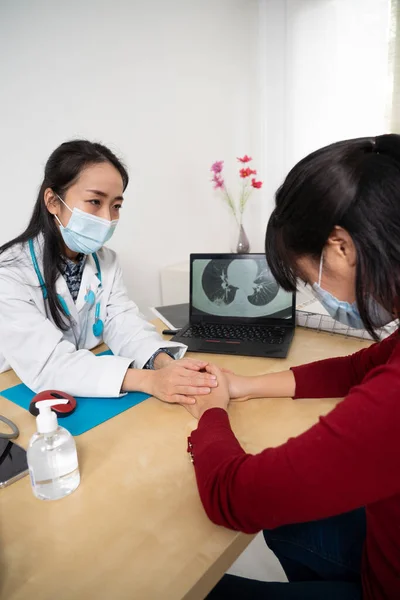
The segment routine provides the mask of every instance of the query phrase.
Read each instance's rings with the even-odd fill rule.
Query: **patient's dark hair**
[[[300,161],[290,172],[276,194],[276,206],[272,213],[267,227],[265,247],[267,260],[273,275],[286,291],[296,290],[296,278],[300,275],[296,267],[298,257],[307,256],[319,261],[323,249],[334,226],[341,226],[351,235],[357,253],[356,274],[356,300],[359,312],[367,331],[376,339],[367,300],[370,295],[390,312],[399,308],[400,288],[400,135],[390,134],[371,138],[360,138],[339,142],[315,151]]]
[[[62,198],[68,189],[78,178],[82,171],[90,165],[107,162],[113,165],[121,175],[124,190],[127,186],[129,180],[127,171],[121,162],[110,149],[99,143],[95,143],[85,140],[73,140],[62,144],[53,151],[45,166],[44,176],[28,226],[22,234],[0,247],[0,255],[13,246],[25,243],[42,233],[44,237],[43,260],[43,276],[48,293],[48,300],[50,312],[57,327],[64,330],[67,328],[61,306],[57,296],[55,285],[59,272],[62,250],[61,237],[53,217],[45,206],[44,195],[46,189],[50,188]]]

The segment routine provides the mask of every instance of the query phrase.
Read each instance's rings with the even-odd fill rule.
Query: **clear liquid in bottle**
[[[27,455],[30,475],[33,492],[36,497],[43,500],[57,500],[70,494],[79,486],[80,477],[76,447],[73,436],[64,428],[58,427],[55,431],[48,433],[36,433],[32,438],[28,448]]]

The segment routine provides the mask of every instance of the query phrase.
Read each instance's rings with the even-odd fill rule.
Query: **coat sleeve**
[[[165,348],[177,358],[184,357],[187,347],[183,344],[164,341],[153,326],[141,315],[137,306],[128,296],[123,280],[121,268],[117,263],[115,271],[113,286],[107,304],[104,334],[103,339],[115,355],[129,358],[136,368],[142,368],[157,350]]]
[[[36,304],[30,292],[31,288],[30,284],[22,280],[19,274],[13,269],[2,268],[0,276],[0,349],[8,363],[22,381],[35,392],[51,389],[58,389],[76,396],[89,397],[119,397],[123,380],[131,362],[128,358],[112,356],[97,357],[88,350],[76,350],[74,345],[63,339],[63,334],[43,313]]]

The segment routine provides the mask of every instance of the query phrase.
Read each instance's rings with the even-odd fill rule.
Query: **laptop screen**
[[[211,320],[230,319],[242,319],[258,321],[274,319],[286,319],[294,322],[294,294],[286,292],[280,288],[270,271],[264,255],[260,254],[253,254],[243,255],[231,254],[193,255],[191,257],[191,318],[204,318],[205,316]]]

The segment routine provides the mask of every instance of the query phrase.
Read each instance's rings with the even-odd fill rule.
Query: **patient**
[[[400,409],[400,351],[398,332],[389,338],[351,356],[329,359],[258,377],[240,377],[209,366],[208,371],[218,378],[218,386],[187,409],[200,421],[188,440],[188,450],[192,456],[200,497],[207,515],[216,524],[248,533],[263,531],[266,542],[279,558],[289,583],[256,582],[226,575],[210,594],[210,598],[225,598],[379,600],[400,598]],[[375,328],[389,322],[398,312],[400,292],[400,135],[385,135],[341,142],[314,152],[294,167],[276,194],[276,206],[269,220],[266,237],[266,255],[272,274],[285,290],[294,291],[299,278],[309,285],[333,318],[356,327],[364,326],[373,336]],[[227,410],[230,400],[244,400],[259,397],[284,397],[301,398],[344,397],[343,401],[306,432],[276,448],[269,448],[256,455],[249,455],[241,447],[230,426]]]

